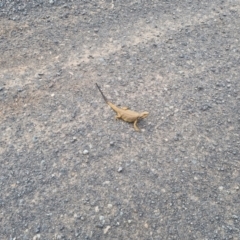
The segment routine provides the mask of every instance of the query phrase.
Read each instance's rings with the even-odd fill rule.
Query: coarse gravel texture
[[[0,212],[0,240],[72,239],[171,240],[175,239],[204,240],[240,240],[240,0],[221,0],[143,1],[97,0],[93,1],[39,0],[33,1],[1,0],[0,5]],[[95,85],[96,81],[101,86],[104,93],[113,103],[139,111],[149,111],[150,115],[139,123],[140,132],[135,132],[132,124],[114,120],[114,113],[104,102]]]

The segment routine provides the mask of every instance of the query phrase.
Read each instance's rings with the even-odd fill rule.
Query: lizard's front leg
[[[134,122],[134,129],[137,131],[139,131],[139,128],[137,126],[137,118]]]
[[[117,115],[115,117],[116,120],[121,118],[121,116],[118,112]]]

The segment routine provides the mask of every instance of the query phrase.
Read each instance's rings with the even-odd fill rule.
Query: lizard
[[[96,82],[96,85],[100,92],[104,100],[117,114],[115,117],[117,119],[121,119],[126,122],[134,123],[134,129],[137,131],[139,131],[139,129],[137,125],[138,120],[145,118],[149,115],[149,114],[150,113],[145,111],[140,113],[135,111],[130,110],[128,107],[122,107],[120,108],[113,104],[114,103],[109,102],[107,98],[106,98],[98,84]]]

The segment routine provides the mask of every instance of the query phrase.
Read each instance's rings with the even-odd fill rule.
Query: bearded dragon
[[[134,123],[134,129],[137,131],[139,131],[139,129],[137,126],[138,119],[139,120],[145,118],[149,115],[149,112],[143,112],[139,113],[135,111],[129,110],[129,108],[125,107],[120,108],[113,104],[114,103],[109,102],[107,98],[105,96],[100,88],[96,82],[96,85],[100,92],[104,100],[117,114],[115,117],[117,119],[121,119],[126,122],[129,122]]]

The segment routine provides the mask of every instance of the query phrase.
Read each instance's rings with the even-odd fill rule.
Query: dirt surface
[[[240,239],[240,45],[240,0],[168,1],[124,1],[112,0],[78,1],[48,0],[24,1],[2,0],[0,4],[0,128],[0,240],[35,239],[122,239],[165,240],[174,239],[205,240]],[[107,97],[114,103],[139,111],[147,111],[151,114],[139,123],[140,132],[135,132],[131,124],[114,120],[115,113],[105,104],[94,83],[99,84]]]

